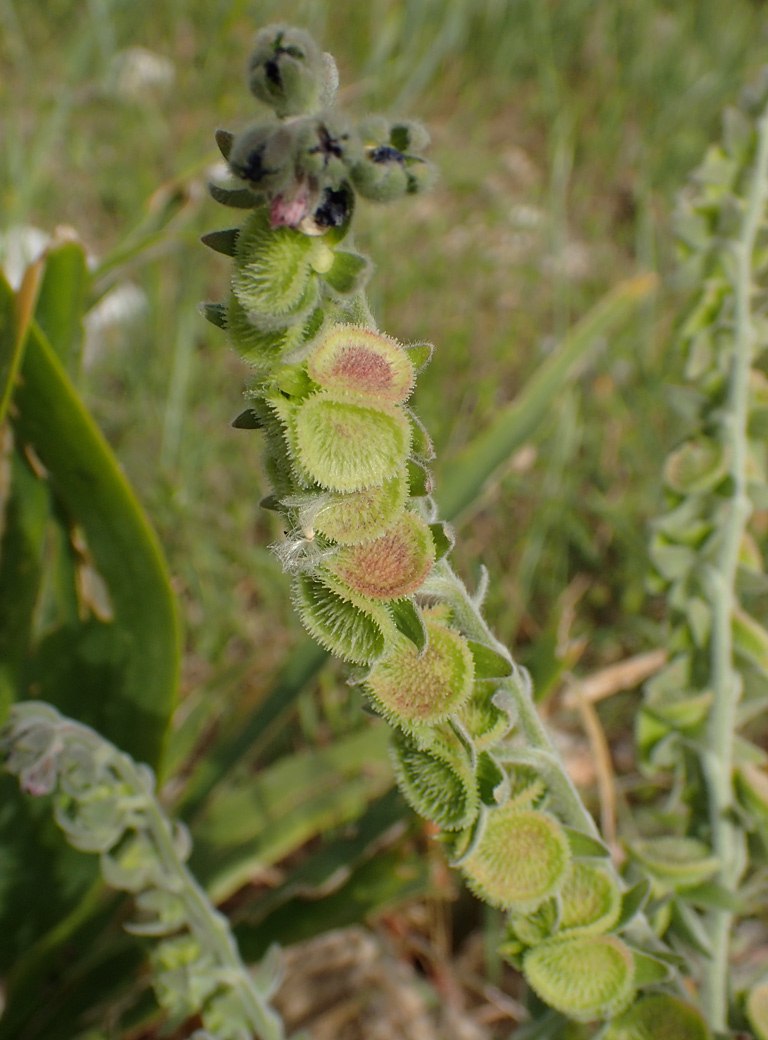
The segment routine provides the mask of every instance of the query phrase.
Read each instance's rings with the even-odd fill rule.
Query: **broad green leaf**
[[[517,399],[502,410],[490,426],[465,448],[456,459],[447,461],[442,467],[441,491],[437,497],[441,515],[450,521],[470,508],[477,499],[485,483],[506,460],[529,438],[541,421],[549,415],[557,393],[574,377],[574,373],[602,337],[621,324],[654,289],[656,281],[653,275],[640,275],[622,283],[605,295],[568,335],[562,349],[545,362],[533,376]]]
[[[357,818],[372,799],[384,793],[392,785],[392,774],[387,753],[388,733],[386,726],[369,726],[326,748],[314,748],[286,756],[247,782],[236,785],[222,785],[210,799],[193,829],[194,847],[190,867],[217,902],[231,894],[266,867],[275,863],[313,837],[335,826]]]
[[[53,491],[71,518],[82,530],[96,566],[107,587],[125,663],[118,685],[78,705],[77,715],[134,756],[157,765],[175,696],[179,653],[179,637],[174,600],[160,546],[107,443],[78,398],[57,356],[35,323],[31,323],[20,382],[14,396],[17,415],[13,427],[20,442],[30,445],[46,468]]]

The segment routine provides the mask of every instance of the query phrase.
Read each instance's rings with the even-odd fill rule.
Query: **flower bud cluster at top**
[[[566,827],[554,785],[525,753],[525,726],[513,729],[522,699],[532,707],[525,678],[493,638],[444,558],[452,545],[450,531],[436,519],[427,464],[433,455],[429,437],[408,407],[417,372],[431,354],[428,345],[403,346],[376,329],[362,292],[371,264],[351,247],[350,223],[357,196],[383,202],[420,190],[432,181],[432,167],[416,153],[427,144],[427,133],[416,124],[373,117],[356,124],[331,107],[337,80],[334,63],[302,31],[275,25],[259,33],[250,65],[250,88],[276,115],[235,135],[220,131],[216,136],[231,173],[230,184],[210,186],[215,200],[248,211],[239,227],[206,235],[203,241],[234,259],[230,299],[203,307],[205,316],[228,333],[235,348],[256,372],[249,406],[234,425],[263,431],[272,495],[263,503],[281,514],[288,534],[276,551],[293,579],[293,599],[305,626],[319,643],[350,664],[373,708],[393,726],[392,755],[397,782],[412,807],[439,826],[450,853],[477,895],[510,914],[504,952],[544,1000],[576,1020],[607,1018],[625,1009],[647,976],[649,959],[616,936],[643,903],[623,892],[614,872],[599,861],[605,851],[597,841]]]

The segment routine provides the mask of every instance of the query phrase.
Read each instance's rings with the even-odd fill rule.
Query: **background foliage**
[[[242,87],[248,43],[254,29],[277,18],[305,26],[338,57],[346,104],[362,114],[372,109],[417,116],[430,126],[442,179],[433,193],[396,212],[371,206],[358,215],[359,245],[377,261],[370,300],[385,329],[404,341],[431,340],[438,348],[413,404],[437,443],[439,487],[450,493],[454,459],[524,386],[573,323],[620,278],[651,269],[662,276],[658,294],[553,400],[547,416],[457,522],[457,567],[472,583],[480,560],[492,571],[488,619],[533,672],[541,698],[558,691],[565,668],[582,676],[664,642],[657,608],[646,595],[647,521],[660,510],[660,463],[677,437],[663,387],[677,380],[680,361],[667,347],[682,297],[674,280],[670,217],[676,192],[719,128],[720,111],[763,62],[768,25],[761,4],[723,0],[627,3],[437,0],[318,3],[86,0],[0,0],[0,224],[6,267],[20,226],[74,225],[92,258],[86,303],[94,308],[117,285],[128,317],[106,327],[90,313],[81,368],[69,371],[159,534],[184,620],[181,695],[162,766],[167,803],[190,823],[197,848],[191,866],[216,898],[231,898],[244,955],[257,957],[274,937],[286,942],[374,914],[435,890],[422,835],[391,790],[383,732],[367,723],[359,697],[303,635],[288,600],[288,585],[267,545],[280,534],[257,505],[264,492],[256,439],[228,426],[241,407],[242,366],[195,310],[199,299],[220,299],[228,269],[194,244],[221,219],[203,190],[208,168],[218,159],[211,132],[219,125],[236,131],[257,114]],[[67,918],[72,948],[91,952],[62,975],[59,940],[41,912],[34,957],[24,964],[16,990],[22,1020],[37,977],[56,963],[50,1007],[24,1035],[72,1036],[71,1020],[115,977],[129,978],[143,951],[114,925],[115,906],[93,889],[90,905],[100,913]],[[613,742],[620,811],[643,787],[627,748],[637,693],[622,693],[600,704],[599,722]],[[566,747],[584,740],[576,713],[557,716]],[[440,916],[461,937],[475,922],[441,904]],[[91,880],[86,873],[69,895],[70,911]],[[301,892],[331,891],[323,902],[302,902]],[[41,884],[28,866],[29,893]],[[583,774],[588,798],[595,773]]]

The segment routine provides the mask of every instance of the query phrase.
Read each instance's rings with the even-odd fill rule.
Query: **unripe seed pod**
[[[319,287],[313,273],[313,260],[326,248],[323,243],[289,227],[271,228],[269,214],[263,209],[257,209],[247,219],[238,234],[232,286],[234,294],[246,311],[270,316],[273,326],[294,321],[299,316],[313,309],[319,298]]]
[[[396,631],[385,606],[364,601],[339,585],[331,588],[328,582],[305,575],[299,575],[293,591],[294,603],[307,630],[327,650],[353,664],[368,665],[382,654],[389,640],[396,638]]]
[[[571,860],[570,848],[563,828],[553,815],[537,810],[517,808],[514,804],[508,803],[486,812],[481,833],[474,848],[461,864],[469,886],[483,899],[495,906],[523,913],[534,911],[545,899],[557,894],[567,877]]]
[[[552,939],[528,951],[524,959],[524,974],[529,984],[546,1003],[577,1021],[589,1021],[600,1018],[609,1018],[626,1009],[634,995],[634,962],[630,949],[616,936],[576,936]]]
[[[429,747],[423,748],[403,732],[395,731],[392,737],[392,755],[393,767],[399,786],[408,802],[416,812],[447,830],[461,830],[470,826],[478,815],[479,799],[474,771],[466,749],[453,732],[445,727],[435,731]]]
[[[454,714],[471,692],[474,672],[472,656],[465,640],[459,633],[435,620],[425,618],[428,640],[426,649],[420,656],[416,646],[404,637],[398,640],[392,649],[373,667],[366,680],[365,687],[374,704],[385,716],[408,732],[437,724]]]
[[[577,929],[583,934],[601,934],[610,930],[618,919],[621,907],[621,893],[612,875],[599,865],[588,862],[575,861],[560,893],[561,908],[561,927],[568,930]]]
[[[404,474],[398,474],[376,487],[363,489],[349,494],[335,496],[316,516],[314,526],[317,532],[341,544],[352,545],[368,542],[381,536],[392,526],[404,508],[407,490],[407,484]]]
[[[249,64],[249,83],[251,91],[256,97],[270,105],[278,117],[285,117],[311,111],[323,100],[330,84],[328,63],[311,37],[301,30],[276,25],[267,27],[257,35]]]
[[[612,1020],[606,1031],[600,1035],[603,1040],[712,1040],[712,1034],[700,1012],[690,1005],[669,993],[659,992],[640,997],[628,1010]]]
[[[411,595],[423,584],[435,560],[435,548],[429,527],[415,513],[404,511],[388,531],[374,540],[341,549],[327,567],[334,574],[358,595],[377,600],[392,600]]]
[[[415,379],[414,367],[405,350],[393,339],[357,326],[343,325],[332,328],[323,338],[308,359],[307,368],[312,379],[323,387],[337,391],[347,391],[359,396],[369,396],[400,405],[411,395]]]
[[[320,310],[314,312],[305,320],[300,320],[277,328],[263,327],[252,319],[233,293],[227,311],[226,325],[234,347],[244,360],[256,367],[266,369],[271,368],[280,358],[316,333],[322,323],[323,314]]]
[[[375,407],[358,403],[327,391],[322,391],[302,402],[295,415],[295,432],[298,462],[311,480],[328,490],[348,492],[381,485],[386,480],[403,472],[410,445],[410,423],[400,408],[381,404]]]

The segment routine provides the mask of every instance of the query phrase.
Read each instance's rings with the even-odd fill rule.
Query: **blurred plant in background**
[[[383,3],[281,5],[279,16],[305,25],[338,51],[347,101],[361,116],[374,106],[431,123],[442,181],[401,223],[371,209],[358,224],[357,246],[378,259],[370,303],[396,336],[436,341],[441,357],[422,378],[414,406],[433,434],[439,455],[438,499],[457,520],[459,571],[469,575],[480,558],[497,574],[485,605],[489,621],[530,666],[542,701],[575,669],[580,679],[658,643],[659,602],[644,603],[645,521],[658,510],[658,462],[686,425],[669,414],[663,389],[683,366],[664,349],[680,290],[667,289],[597,357],[579,352],[537,427],[512,416],[520,440],[489,467],[485,495],[460,496],[452,485],[462,451],[485,428],[617,277],[640,268],[670,272],[672,195],[713,133],[723,101],[733,97],[762,58],[763,18],[751,4],[659,5]],[[225,11],[190,2],[161,6],[89,3],[41,3],[27,9],[3,0],[2,18],[3,229],[73,223],[100,259],[87,272],[73,245],[59,247],[74,265],[86,308],[126,279],[142,288],[148,308],[127,333],[110,332],[85,373],[70,353],[69,372],[111,442],[160,533],[186,623],[181,702],[161,766],[167,804],[190,823],[196,846],[192,866],[215,899],[231,898],[245,957],[255,960],[274,937],[286,942],[430,895],[431,939],[455,922],[457,939],[466,933],[464,908],[435,898],[421,831],[392,792],[384,741],[326,659],[299,635],[277,562],[265,548],[280,532],[258,513],[254,449],[226,425],[240,409],[229,399],[238,364],[202,331],[193,309],[199,297],[220,298],[225,275],[203,285],[202,265],[189,264],[189,246],[212,220],[202,205],[200,154],[212,124],[243,125],[239,75],[243,36],[275,17],[275,5],[232,3]],[[10,861],[3,887],[4,906],[25,906],[24,931],[4,944],[4,967],[16,961],[15,992],[34,1004],[39,1035],[74,1035],[68,1023],[99,996],[116,1008],[115,978],[128,990],[142,950],[114,929],[116,906],[103,900],[86,860],[68,852],[47,832],[56,884],[34,918],[27,910],[44,877]],[[101,704],[104,614],[97,573],[103,566],[84,524],[53,503],[39,541],[52,580],[34,635],[55,636],[92,678],[90,705]],[[616,681],[593,713],[592,747],[604,729],[613,747],[621,831],[645,789],[628,749],[630,719],[638,700]],[[602,757],[588,754],[573,710],[558,716],[558,738],[590,793]],[[135,47],[151,50],[167,73],[127,94],[119,84]],[[433,979],[452,965],[432,944],[426,968]],[[34,674],[35,694],[53,689],[41,660]],[[63,940],[90,955],[70,964],[61,953]],[[88,639],[76,644],[67,635],[85,616]],[[399,925],[415,940],[424,928],[402,914]],[[281,876],[270,869],[304,847]],[[37,1006],[42,978],[49,979],[47,1006]],[[115,721],[114,738],[124,748],[128,729]],[[489,951],[489,978],[501,969]],[[70,907],[65,926],[48,931]],[[488,937],[499,923],[488,914]]]

